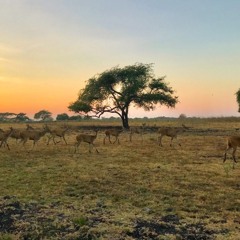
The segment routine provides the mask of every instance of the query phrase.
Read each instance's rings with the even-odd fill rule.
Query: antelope
[[[18,140],[21,140],[21,135],[20,137],[21,133],[21,132],[25,131],[21,129],[14,129],[14,130],[10,137],[16,139],[16,143]],[[34,128],[28,124],[26,124],[26,130],[34,130]]]
[[[227,153],[230,149],[233,149],[232,155],[233,161],[233,169],[234,167],[234,162],[237,163],[235,154],[236,154],[237,147],[240,147],[240,136],[229,136],[227,139],[227,147],[224,154],[223,164],[226,161]]]
[[[20,133],[21,142],[23,143],[23,146],[25,146],[25,142],[26,144],[27,140],[31,140],[33,141],[33,145],[32,149],[34,148],[36,143],[38,142],[40,138],[44,136],[48,131],[49,130],[45,127],[41,130],[25,130],[21,132]]]
[[[83,134],[78,134],[76,137],[75,150],[74,152],[75,154],[78,148],[81,143],[81,142],[85,142],[89,144],[89,151],[91,154],[91,145],[93,149],[93,147],[95,147],[97,153],[99,153],[98,149],[94,146],[94,143],[94,142],[97,137],[98,131],[100,130],[97,130],[99,129],[95,130],[95,135],[85,134],[81,133]]]
[[[7,145],[8,150],[10,150],[9,146],[7,142],[8,138],[10,137],[14,130],[11,126],[10,129],[11,130],[3,131],[1,128],[0,135],[0,140],[1,142],[0,147],[2,147],[3,143],[6,147]]]
[[[123,129],[109,129],[105,131],[105,136],[103,142],[105,145],[105,141],[107,137],[110,143],[114,144],[117,140],[119,145],[120,144],[119,137],[119,136],[123,131]],[[115,137],[115,141],[112,143],[110,137],[113,136]]]
[[[130,128],[130,132],[129,139],[131,143],[132,139],[132,135],[135,134],[139,134],[141,137],[143,142],[143,140],[144,128],[142,127],[132,127]]]
[[[21,136],[20,135],[23,130],[18,129],[14,129],[14,130],[10,137],[16,139],[16,142],[21,139]]]
[[[162,140],[163,136],[166,136],[171,137],[171,141],[170,146],[172,146],[173,141],[174,137],[177,141],[177,135],[178,135],[186,131],[187,129],[187,127],[183,125],[184,126],[176,128],[170,127],[162,127],[158,129],[158,133],[161,135],[158,137],[159,144],[160,146],[164,146],[162,144]],[[179,146],[182,146],[180,145],[182,144],[178,143]]]
[[[48,146],[51,139],[52,139],[55,145],[56,145],[57,142],[55,141],[55,137],[59,137],[63,139],[66,145],[67,145],[67,143],[65,137],[66,132],[69,130],[69,126],[68,126],[64,129],[61,128],[51,129],[46,125],[46,127],[51,135],[51,137],[48,137],[48,141],[47,144]]]

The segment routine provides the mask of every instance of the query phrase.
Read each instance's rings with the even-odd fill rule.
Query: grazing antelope
[[[75,154],[78,148],[81,143],[81,142],[85,142],[89,144],[89,151],[91,154],[91,148],[95,147],[96,152],[99,153],[98,149],[94,146],[94,142],[97,137],[98,131],[100,130],[97,130],[99,129],[95,130],[95,135],[85,134],[81,133],[83,134],[78,134],[76,137],[75,150],[74,152]]]
[[[119,137],[119,136],[123,131],[123,129],[109,129],[105,131],[105,136],[103,142],[104,145],[105,143],[106,138],[108,138],[109,142],[113,144],[114,144],[117,140],[119,145],[120,144]],[[113,142],[112,143],[110,137],[113,136],[115,137],[115,141]]]
[[[162,144],[162,140],[163,136],[166,136],[171,137],[171,141],[170,146],[172,146],[173,141],[174,137],[177,141],[177,135],[178,135],[186,131],[188,129],[184,126],[176,128],[170,127],[162,127],[158,129],[158,132],[160,135],[158,138],[159,145],[162,146],[163,146]],[[182,144],[178,143],[179,146],[182,146],[180,145]]]
[[[11,130],[3,131],[1,128],[0,135],[0,140],[1,142],[0,147],[4,146],[2,145],[7,146],[8,150],[10,150],[9,146],[7,142],[8,138],[10,137],[14,130],[11,126],[10,129]]]
[[[232,155],[233,161],[233,169],[234,167],[234,163],[235,161],[236,164],[237,163],[235,154],[236,154],[237,147],[240,147],[240,136],[231,136],[227,138],[227,147],[224,154],[223,164],[226,161],[227,153],[230,149],[233,149]]]

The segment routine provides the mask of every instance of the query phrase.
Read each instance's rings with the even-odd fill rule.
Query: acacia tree
[[[124,128],[129,128],[128,120],[129,108],[131,105],[142,108],[147,111],[154,110],[157,104],[164,105],[170,107],[174,107],[177,102],[177,97],[173,95],[174,91],[168,85],[165,81],[165,77],[156,78],[153,72],[152,64],[146,64],[138,63],[134,65],[126,66],[123,68],[115,67],[89,79],[85,87],[80,92],[77,100],[69,105],[69,109],[77,113],[88,115],[92,117],[99,117],[105,113],[113,113],[118,115],[121,119]]]
[[[34,119],[41,119],[42,121],[51,120],[52,120],[52,113],[46,110],[42,110],[40,111],[36,113],[35,112]]]
[[[22,122],[30,120],[30,118],[25,114],[27,113],[19,113],[17,114],[15,119],[17,120],[15,121],[19,121]]]
[[[15,113],[5,112],[4,113],[0,113],[0,121],[8,121],[12,119],[15,119],[16,114]]]
[[[240,112],[240,88],[236,93],[236,99],[239,107],[238,112]]]

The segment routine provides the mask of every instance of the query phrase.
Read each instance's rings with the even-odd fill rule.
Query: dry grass
[[[88,153],[88,144],[81,144],[78,153],[74,154],[74,144],[76,132],[70,132],[66,137],[68,146],[63,142],[46,146],[46,139],[40,140],[35,149],[28,153],[22,146],[11,139],[9,143],[11,152],[4,148],[0,149],[0,188],[1,196],[14,196],[22,203],[34,202],[41,205],[50,206],[55,203],[59,204],[56,211],[65,215],[72,221],[75,227],[79,226],[78,232],[88,230],[85,239],[217,239],[237,239],[239,231],[240,215],[240,165],[236,164],[236,169],[232,169],[232,161],[229,154],[226,164],[222,163],[225,144],[225,136],[235,133],[235,128],[239,126],[239,122],[228,122],[215,119],[211,121],[199,121],[189,122],[185,124],[194,128],[178,137],[183,147],[175,145],[172,149],[169,145],[170,141],[167,137],[163,138],[163,147],[158,146],[156,133],[148,133],[143,136],[143,144],[141,136],[136,135],[133,142],[129,142],[129,134],[123,133],[120,137],[121,144],[103,144],[104,132],[100,133],[95,142],[100,153]],[[6,239],[18,239],[16,231],[8,231],[0,236]],[[153,123],[168,126],[181,126],[180,122],[175,121],[171,122]],[[25,125],[5,124],[0,126],[3,130],[10,126],[21,128],[25,128]],[[73,236],[65,239],[78,239]],[[30,141],[26,147],[31,148]],[[102,124],[98,122],[93,125]]]

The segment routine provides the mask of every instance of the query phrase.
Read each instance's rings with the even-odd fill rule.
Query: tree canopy
[[[236,93],[236,99],[239,107],[238,112],[240,112],[240,88]]]
[[[77,113],[84,114],[94,117],[99,117],[106,113],[110,113],[117,114],[122,120],[123,127],[129,128],[128,120],[129,108],[131,105],[137,107],[142,108],[147,111],[154,110],[157,104],[161,105],[165,105],[168,107],[174,107],[178,101],[178,97],[174,96],[173,97],[174,91],[165,81],[165,77],[155,77],[152,64],[146,64],[138,63],[133,65],[122,67],[124,68],[115,67],[91,78],[87,81],[85,88],[81,89],[77,100],[69,105],[69,109]]]
[[[0,121],[7,121],[22,122],[29,121],[30,119],[27,115],[26,117],[26,113],[14,113],[6,112],[4,113],[0,113]]]
[[[56,120],[61,121],[69,120],[69,117],[67,113],[61,113],[63,114],[58,114],[56,118]]]
[[[42,110],[40,111],[36,113],[35,112],[34,119],[38,119],[44,121],[52,120],[52,113],[46,110]]]
[[[19,113],[17,114],[16,115],[16,121],[22,122],[27,121],[31,120],[30,119],[26,114],[27,113]]]

